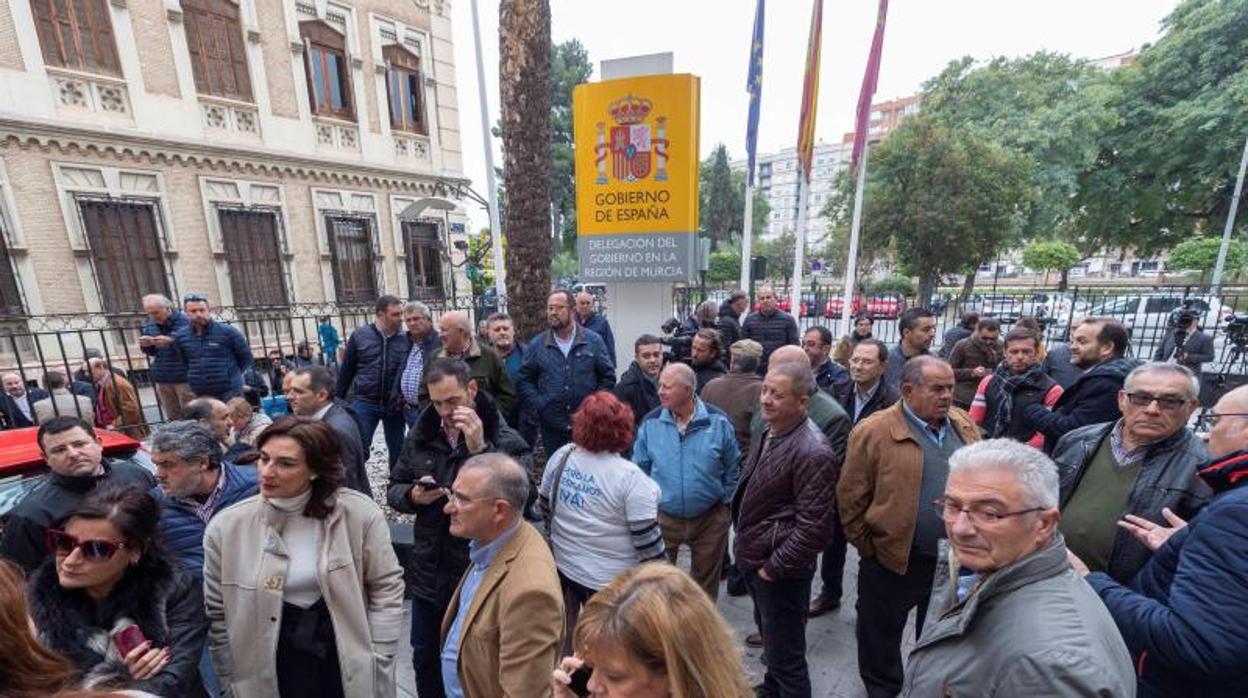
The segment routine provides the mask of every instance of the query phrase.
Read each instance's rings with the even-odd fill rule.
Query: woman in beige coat
[[[274,423],[257,439],[260,494],[230,507],[211,520],[205,535],[204,589],[213,664],[225,695],[239,698],[315,696],[392,697],[396,694],[394,661],[403,622],[403,580],[383,513],[370,498],[343,487],[344,473],[334,432],[321,421],[287,416]]]

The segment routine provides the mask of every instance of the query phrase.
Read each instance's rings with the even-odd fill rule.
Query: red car
[[[48,470],[37,440],[38,427],[29,427],[0,431],[0,516],[6,514],[30,491],[39,483]],[[103,445],[105,457],[127,456],[142,448],[139,441],[115,431],[99,428],[96,432]]]
[[[858,315],[864,311],[874,319],[896,319],[906,308],[905,298],[900,293],[892,292],[885,292],[869,297],[865,303],[865,308],[861,297],[855,297],[852,302],[851,315]],[[825,306],[824,318],[838,318],[842,317],[844,303],[843,298],[839,296],[828,300]]]

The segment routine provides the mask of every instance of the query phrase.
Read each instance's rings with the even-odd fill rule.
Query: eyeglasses
[[[943,498],[932,500],[931,503],[938,515],[947,523],[954,523],[960,514],[965,512],[972,523],[978,526],[990,526],[1008,518],[1038,511],[1043,511],[1046,507],[1035,507],[1023,510],[1011,512],[998,512],[973,506],[965,507]]]
[[[206,303],[210,301],[207,296],[202,294],[185,294],[182,299],[183,303],[198,302],[204,302]]]
[[[1188,399],[1184,398],[1167,396],[1155,396],[1148,393],[1135,392],[1133,393],[1124,393],[1131,405],[1138,407],[1146,407],[1156,400],[1160,409],[1172,412],[1177,411],[1190,403]]]
[[[1200,417],[1198,427],[1211,429],[1215,427],[1221,419],[1229,417],[1248,417],[1248,413],[1222,413],[1208,412]]]
[[[75,550],[81,550],[83,558],[93,563],[110,559],[118,550],[126,547],[126,543],[103,540],[81,540],[61,530],[55,529],[48,529],[45,534],[45,542],[50,554],[70,556]]]

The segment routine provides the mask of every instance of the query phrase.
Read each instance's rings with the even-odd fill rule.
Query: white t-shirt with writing
[[[606,586],[614,577],[638,564],[639,557],[630,534],[629,522],[652,522],[656,519],[659,497],[659,486],[633,463],[615,454],[590,453],[569,443],[549,458],[539,490],[541,495],[549,498],[553,489],[554,472],[566,453],[571,452],[561,476],[557,501],[550,501],[554,512],[551,534],[553,552],[558,569],[568,578],[588,588],[597,590]]]

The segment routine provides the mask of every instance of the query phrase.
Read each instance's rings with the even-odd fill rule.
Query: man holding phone
[[[464,462],[474,455],[499,451],[523,460],[529,445],[505,423],[492,396],[478,388],[465,361],[441,357],[426,368],[429,405],[420,413],[407,435],[397,463],[391,471],[388,489],[388,503],[399,512],[414,514],[412,551],[406,562],[408,586],[412,593],[412,642],[417,691],[422,698],[445,696],[441,668],[441,623],[456,588],[468,564],[468,540],[450,535],[448,516],[443,511],[448,491]]]

